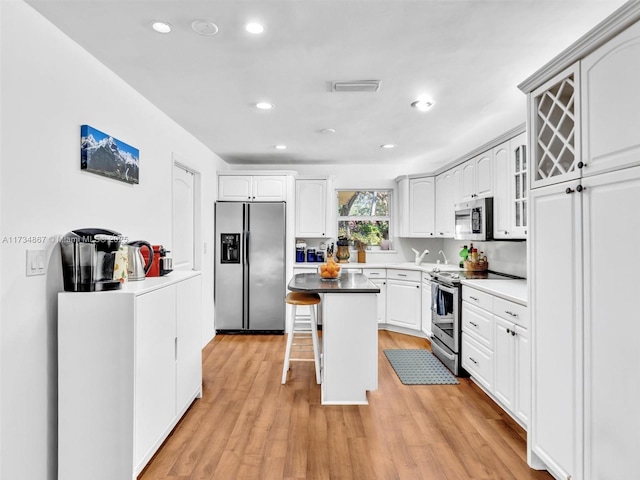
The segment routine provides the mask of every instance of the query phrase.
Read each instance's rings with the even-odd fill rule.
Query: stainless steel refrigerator
[[[285,304],[284,299],[286,294],[285,273],[285,212],[286,206],[283,202],[271,203],[217,202],[215,206],[215,277],[214,290],[215,312],[215,327],[217,332],[226,333],[283,333],[285,324]]]

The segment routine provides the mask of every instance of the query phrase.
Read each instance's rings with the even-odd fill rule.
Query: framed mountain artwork
[[[81,169],[93,173],[131,184],[139,184],[139,150],[88,125],[81,125]]]

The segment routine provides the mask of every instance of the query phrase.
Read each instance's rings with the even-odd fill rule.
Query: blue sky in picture
[[[91,134],[96,141],[98,142],[111,136],[107,134],[87,125],[83,125],[81,131],[81,136],[84,138]],[[139,159],[139,150],[113,137],[112,137],[117,146],[119,150],[126,152]]]

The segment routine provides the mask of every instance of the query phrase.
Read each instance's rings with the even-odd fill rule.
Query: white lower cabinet
[[[193,400],[202,394],[201,335],[201,280],[198,272],[174,272],[169,276],[128,283],[119,291],[82,293],[61,292],[58,298],[58,477],[66,480],[93,479],[98,480],[135,479],[180,419]]]
[[[530,402],[530,369],[528,327],[529,323],[527,307],[463,285],[462,326],[462,365],[471,375],[503,408],[526,428],[529,422]]]
[[[493,384],[493,367],[494,363],[493,358],[493,352],[479,343],[469,333],[462,331],[462,359],[461,363],[463,368],[479,383],[487,389],[491,391]]]
[[[378,324],[386,323],[387,293],[386,279],[371,279],[372,283],[373,283],[381,290],[377,297],[378,301],[377,306],[377,316]]]
[[[391,325],[407,328],[412,330],[421,331],[421,273],[418,271],[387,269],[387,323]]]
[[[380,289],[380,293],[377,296],[377,319],[379,325],[386,323],[387,295],[387,290],[386,269],[382,268],[363,268],[362,273],[366,276]]]
[[[527,330],[495,315],[495,346],[494,350],[495,360],[495,373],[494,394],[504,407],[511,411],[524,425],[528,424],[530,404],[530,361],[529,357],[530,349]]]

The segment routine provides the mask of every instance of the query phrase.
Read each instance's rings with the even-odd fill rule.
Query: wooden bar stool
[[[315,293],[289,292],[285,299],[286,303],[293,306],[292,323],[292,329],[288,336],[283,367],[282,384],[286,384],[287,376],[291,361],[314,361],[315,365],[317,383],[321,384],[320,375],[320,361],[319,344],[317,328],[317,314],[316,307],[320,302],[320,296]],[[298,315],[297,306],[309,306],[310,312],[310,317]],[[309,352],[313,352],[313,358],[309,357]],[[308,355],[298,357],[299,354],[306,354]],[[291,356],[292,350],[296,357]]]

